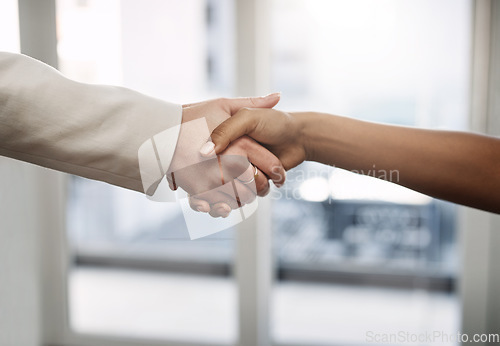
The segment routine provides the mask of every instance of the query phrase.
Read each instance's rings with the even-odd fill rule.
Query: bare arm
[[[359,172],[367,172],[371,170],[387,172],[379,176],[395,177],[390,171],[397,171],[398,181],[394,182],[434,197],[494,212],[500,213],[500,139],[470,133],[432,130],[378,124],[342,117],[314,113],[312,114],[296,114],[303,126],[303,131],[306,147],[307,159]]]
[[[397,171],[398,181],[392,181],[399,184],[434,197],[497,213],[500,213],[500,139],[470,133],[421,129],[372,123],[329,114],[308,112],[300,113],[286,113],[273,110],[260,110],[246,109],[241,111],[215,129],[212,138],[218,151],[240,135],[247,134],[265,145],[281,159],[286,169],[293,167],[305,160],[315,161],[362,173],[375,169],[388,172]]]

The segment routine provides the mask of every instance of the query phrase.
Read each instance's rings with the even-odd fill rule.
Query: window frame
[[[462,333],[467,334],[471,337],[475,334],[496,334],[500,328],[500,303],[495,295],[500,289],[500,273],[496,268],[500,260],[500,254],[497,247],[500,243],[500,215],[485,212],[465,207],[460,207],[460,248],[462,252],[461,260],[459,289],[461,308]],[[500,104],[498,97],[500,90],[500,45],[498,41],[500,34],[500,2],[488,0],[475,0],[473,4],[472,39],[471,92],[470,130],[476,132],[500,137],[500,123],[498,115],[500,111]]]
[[[80,334],[71,330],[68,315],[68,278],[71,258],[69,245],[66,239],[65,212],[67,177],[61,173],[43,171],[36,175],[35,211],[40,217],[40,262],[36,264],[36,271],[39,275],[41,310],[41,332],[44,343],[49,345],[110,346],[146,346],[169,345],[200,346],[199,342],[193,343],[177,340],[134,339],[127,337],[112,337],[100,335]],[[238,345],[258,345],[265,346],[274,344],[270,329],[270,315],[269,311],[274,268],[271,250],[271,226],[270,199],[259,201],[262,205],[257,214],[238,226],[235,266],[238,294],[239,320]],[[498,331],[500,321],[495,314],[500,304],[494,297],[494,292],[500,289],[500,276],[494,268],[500,257],[500,253],[494,249],[494,245],[499,243],[500,216],[476,211],[464,207],[459,210],[462,228],[461,241],[463,257],[459,275],[462,309],[462,331],[474,333]],[[491,134],[500,134],[500,125],[493,115],[500,113],[500,104],[494,101],[494,93],[500,89],[500,64],[491,62],[500,61],[500,49],[497,43],[490,48],[493,38],[500,37],[500,4],[487,0],[477,0],[472,2],[474,9],[473,31],[472,102],[471,120],[472,130],[484,132],[488,129]],[[269,73],[270,68],[268,35],[269,3],[264,0],[235,0],[236,10],[236,70],[238,95],[256,95],[270,92]],[[21,51],[57,67],[56,43],[55,0],[19,0],[19,8]],[[476,268],[486,268],[480,272]]]

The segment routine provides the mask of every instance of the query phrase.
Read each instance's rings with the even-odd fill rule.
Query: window
[[[452,333],[459,329],[458,304],[455,289],[458,260],[454,206],[380,180],[312,163],[305,163],[287,175],[288,181],[284,188],[274,191],[274,246],[277,265],[277,280],[274,287],[273,323],[275,341],[283,343],[330,344],[365,343],[367,332],[386,333],[405,331],[416,334],[431,330],[440,330]],[[297,1],[275,0],[272,4],[272,69],[273,89],[284,92],[280,108],[291,110],[318,110],[372,121],[433,128],[466,129],[468,109],[470,30],[471,5],[469,1],[337,1],[319,0]],[[398,181],[397,172],[384,172],[390,181]],[[372,177],[381,174],[374,164]]]
[[[234,229],[230,229],[199,240],[190,241],[180,206],[173,204],[152,202],[140,194],[105,184],[71,176],[68,191],[67,226],[74,264],[69,274],[69,306],[71,327],[75,332],[159,339],[180,339],[228,344],[236,338],[236,294],[232,271]],[[232,93],[233,85],[232,1],[227,0],[154,1],[124,0],[59,0],[57,4],[58,32],[58,51],[61,71],[70,78],[89,83],[122,85],[171,102],[186,103]]]
[[[20,48],[19,45],[19,31],[18,10],[17,1],[11,0],[7,0],[2,2],[0,9],[0,31],[4,33],[10,33],[8,34],[3,34],[0,38],[0,51],[14,52],[18,53]]]
[[[458,302],[455,289],[458,262],[454,206],[378,180],[307,162],[288,175],[288,182],[282,189],[273,191],[273,239],[277,279],[272,290],[272,338],[275,343],[329,344],[364,343],[368,331],[387,333],[402,330],[414,333],[435,329],[454,332],[458,330]],[[270,74],[262,77],[272,79],[272,89],[284,93],[279,108],[287,110],[319,110],[374,121],[438,128],[465,129],[468,105],[469,67],[470,1],[389,1],[273,0],[261,8],[260,19],[271,13]],[[71,327],[79,333],[231,344],[238,340],[238,322],[248,311],[237,312],[236,299],[240,299],[232,273],[235,230],[229,230],[201,240],[188,241],[178,207],[150,202],[135,193],[74,177],[69,184],[67,218],[73,265],[69,274],[69,304]],[[239,76],[235,76],[235,28],[242,24],[235,15],[253,15],[232,9],[250,2],[225,0],[153,1],[126,0],[58,0],[58,50],[61,69],[68,77],[91,83],[120,84],[167,100],[180,103],[233,94]],[[256,242],[254,252],[265,255],[266,247]],[[239,57],[262,62],[262,56]],[[259,307],[247,304],[250,313]]]

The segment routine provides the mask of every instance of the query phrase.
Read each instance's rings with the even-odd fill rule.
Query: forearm
[[[143,191],[138,160],[138,150],[143,143],[158,133],[180,123],[182,110],[180,105],[173,105],[124,88],[84,84],[69,80],[47,65],[25,56],[7,53],[0,53],[0,154],[46,167],[106,182],[137,191]],[[173,133],[171,152],[162,152],[162,159],[169,162],[174,150],[177,133]],[[153,168],[159,169],[155,158]]]
[[[348,118],[318,113],[296,113],[297,118],[303,123],[303,137],[308,159],[364,174],[368,174],[400,184],[420,192],[439,198],[499,213],[500,205],[500,139],[467,133],[444,131],[428,130],[371,123]]]

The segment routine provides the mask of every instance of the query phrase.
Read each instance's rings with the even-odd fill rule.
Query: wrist
[[[204,161],[199,151],[201,147],[205,144],[210,135],[206,119],[204,118],[189,118],[187,119],[183,117],[183,122],[180,127],[179,134],[173,157],[168,171],[171,172],[179,170],[183,168]]]
[[[315,136],[314,134],[318,130],[314,128],[320,123],[320,114],[315,112],[296,112],[291,114],[294,118],[296,122],[298,131],[298,144],[303,150],[305,154],[305,161],[316,161],[317,157],[316,152],[317,152]]]

